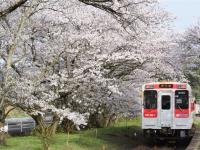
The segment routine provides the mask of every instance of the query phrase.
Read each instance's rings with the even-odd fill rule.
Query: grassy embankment
[[[194,123],[196,126],[196,127],[200,128],[200,117],[195,117],[194,122]]]
[[[51,150],[113,150],[132,149],[137,146],[142,142],[140,124],[140,119],[138,118],[134,118],[136,119],[125,121],[127,120],[123,120],[118,122],[112,127],[86,130],[70,134],[68,141],[67,138],[67,134],[63,133],[58,133],[56,136],[54,141],[52,141],[52,145]],[[40,150],[41,145],[40,141],[37,137],[33,136],[25,136],[23,137],[8,137],[7,146],[4,147],[0,147],[1,150]]]

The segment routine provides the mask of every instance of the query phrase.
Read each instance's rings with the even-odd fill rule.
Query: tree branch
[[[112,0],[78,0],[81,2],[87,5],[90,5],[97,8],[105,11],[111,14],[116,17],[121,17],[122,15],[122,13],[118,12],[105,4],[106,3],[112,3]]]
[[[10,112],[16,108],[17,107],[13,107],[8,110],[7,111],[5,115],[7,117]]]
[[[5,17],[10,13],[14,11],[21,6],[27,2],[29,0],[20,0],[14,4],[3,10],[0,10],[0,18]]]

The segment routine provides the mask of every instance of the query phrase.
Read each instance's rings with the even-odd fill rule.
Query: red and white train
[[[144,134],[153,135],[159,137],[181,137],[183,138],[192,136],[193,132],[193,118],[195,114],[195,102],[192,96],[191,86],[186,83],[172,82],[156,82],[154,83],[150,83],[143,85],[142,92],[143,92],[142,109],[142,127]]]

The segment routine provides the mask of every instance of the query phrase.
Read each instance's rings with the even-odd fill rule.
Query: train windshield
[[[189,98],[188,91],[186,90],[177,90],[179,91],[175,91],[175,108],[178,109],[188,109],[189,107]]]
[[[157,91],[153,90],[147,90],[145,91],[144,92],[144,109],[156,109],[157,107]]]

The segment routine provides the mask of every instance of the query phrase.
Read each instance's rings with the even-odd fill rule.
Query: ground
[[[189,140],[184,141],[184,140],[176,142],[171,144],[164,141],[157,143],[151,138],[149,139],[145,139],[142,134],[141,126],[141,120],[139,117],[131,120],[121,120],[119,121],[111,127],[107,128],[89,129],[85,129],[78,132],[74,132],[69,135],[69,140],[66,133],[57,133],[52,143],[51,150],[150,150],[154,149],[165,150],[171,150],[178,149],[182,150],[186,148],[189,143]],[[0,147],[1,150],[40,150],[42,145],[41,144],[40,139],[34,136],[30,136],[12,137],[8,137],[7,146]],[[200,119],[197,119],[196,124],[198,126],[200,126]]]
[[[142,143],[141,139],[142,139],[141,135],[140,122],[141,122],[139,118],[134,118],[136,119],[128,120],[121,120],[111,127],[107,128],[91,129],[86,129],[82,131],[70,134],[68,145],[67,142],[67,134],[63,133],[58,133],[55,138],[53,142],[52,140],[52,145],[51,150],[125,150],[129,150],[137,148]],[[1,150],[39,150],[41,146],[40,140],[36,137],[35,136],[13,137],[9,136],[11,137],[8,137],[7,146],[3,147],[0,147]]]

